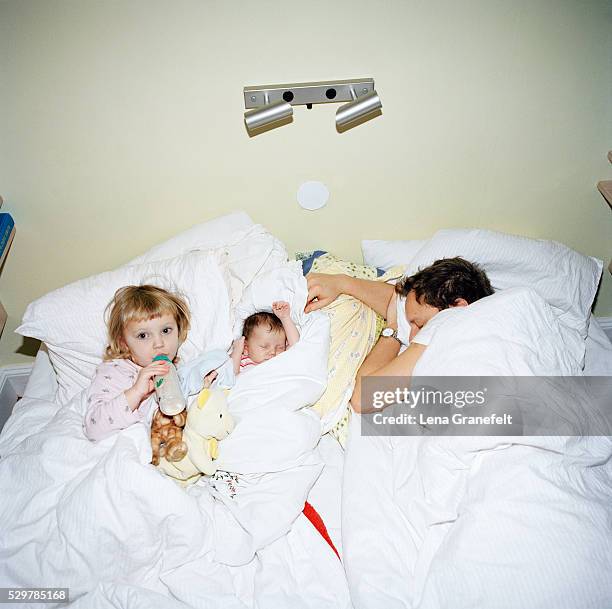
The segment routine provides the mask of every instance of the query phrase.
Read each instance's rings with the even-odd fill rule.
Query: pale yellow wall
[[[352,0],[220,1],[56,1],[0,0],[0,191],[17,223],[17,236],[0,280],[0,298],[11,315],[0,344],[1,364],[27,360],[21,339],[12,334],[28,302],[62,284],[118,265],[178,231],[229,210],[242,208],[284,240],[291,251],[318,247],[358,260],[361,238],[425,238],[441,227],[476,226],[559,240],[585,253],[609,260],[612,253],[612,213],[594,187],[597,180],[612,177],[606,154],[612,147],[610,8],[607,1],[475,0],[356,2]],[[334,129],[335,106],[295,109],[294,124],[249,140],[243,128],[243,85],[356,77],[373,76],[384,105],[384,117],[339,136]],[[308,179],[323,180],[332,191],[328,207],[318,212],[303,212],[294,201],[298,186]],[[607,270],[596,313],[612,316],[612,280]]]

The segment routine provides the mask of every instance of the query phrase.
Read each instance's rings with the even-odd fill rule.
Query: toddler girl
[[[246,318],[243,328],[243,336],[234,343],[232,354],[235,374],[268,360],[283,352],[299,341],[299,331],[290,317],[290,304],[281,300],[272,303],[273,313],[265,312],[260,312],[253,314]]]
[[[87,393],[87,409],[84,422],[84,432],[90,440],[99,440],[146,418],[156,407],[153,376],[168,374],[168,365],[160,361],[152,362],[156,355],[166,355],[171,361],[175,361],[178,349],[187,336],[190,324],[190,314],[186,302],[180,297],[153,285],[124,286],[116,292],[109,306],[111,310],[108,322],[108,332],[109,344],[105,351],[104,361],[98,368]]]

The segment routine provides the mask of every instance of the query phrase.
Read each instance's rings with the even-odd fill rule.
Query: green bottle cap
[[[164,355],[158,355],[153,358],[153,362],[158,361],[166,361],[172,363],[168,356]]]

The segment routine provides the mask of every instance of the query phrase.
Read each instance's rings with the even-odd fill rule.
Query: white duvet
[[[597,609],[612,606],[612,443],[608,437],[362,437],[355,417],[345,463],[342,530],[345,565],[355,608],[379,608],[460,609],[464,608]],[[450,312],[441,322],[414,372],[415,376],[474,375],[580,375],[580,339],[558,321],[548,305],[531,290],[517,289],[497,294],[465,309]]]
[[[332,535],[337,536],[341,464],[332,440],[320,442],[321,424],[317,416],[304,407],[316,401],[326,386],[330,321],[319,312],[302,320],[301,340],[284,354],[240,375],[228,401],[237,426],[231,436],[220,444],[219,468],[226,471],[184,490],[152,466],[149,430],[143,423],[135,425],[99,443],[90,442],[82,433],[83,395],[78,393],[65,407],[54,402],[52,390],[22,399],[0,435],[0,586],[68,587],[74,607],[313,607],[349,607],[348,589],[341,563],[320,534],[301,513],[307,498],[321,514]],[[305,294],[304,278],[290,269],[295,282]]]
[[[3,586],[69,586],[73,600],[85,595],[76,606],[93,607],[169,606],[167,596],[179,598],[194,607],[281,607],[290,597],[292,606],[317,607],[343,607],[349,605],[346,584],[339,560],[301,512],[307,497],[324,514],[335,498],[312,499],[314,483],[334,489],[325,477],[333,476],[337,488],[339,481],[333,467],[322,474],[325,461],[338,458],[332,451],[324,460],[319,447],[320,421],[301,407],[316,400],[325,385],[327,354],[328,320],[315,314],[303,330],[303,341],[283,355],[240,378],[230,401],[237,423],[232,442],[221,443],[220,466],[232,471],[231,489],[226,477],[200,483],[185,491],[150,465],[150,442],[146,426],[138,424],[100,443],[92,443],[83,436],[81,395],[62,408],[46,398],[24,398],[9,421],[0,440],[0,519],[3,525],[0,546],[0,580]]]

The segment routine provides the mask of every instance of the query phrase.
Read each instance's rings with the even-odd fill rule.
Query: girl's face
[[[173,362],[179,346],[178,335],[178,327],[174,316],[170,314],[165,314],[159,317],[142,321],[130,321],[125,325],[123,333],[123,340],[130,353],[132,361],[142,367],[149,365],[156,355],[165,355]]]

